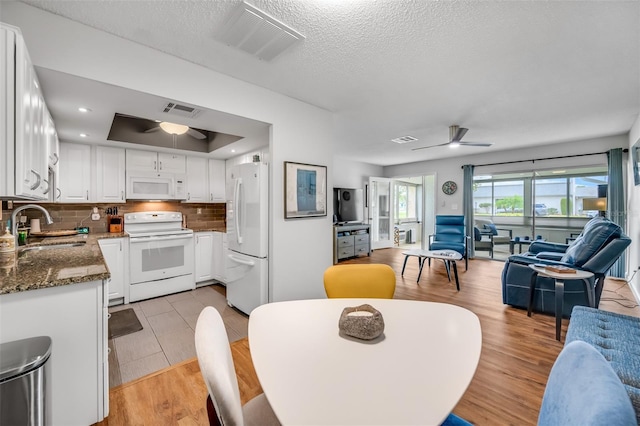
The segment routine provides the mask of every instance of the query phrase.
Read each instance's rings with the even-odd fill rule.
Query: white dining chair
[[[281,425],[264,394],[260,394],[242,406],[234,364],[224,323],[219,313],[215,308],[208,306],[201,311],[197,321],[195,333],[195,343],[198,362],[215,412],[213,416],[209,413],[210,424],[218,424],[227,426],[258,425],[262,426]]]

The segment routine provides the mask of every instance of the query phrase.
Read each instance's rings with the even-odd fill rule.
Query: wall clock
[[[444,194],[451,195],[455,193],[457,189],[457,185],[455,182],[451,181],[446,181],[442,186],[442,190]]]

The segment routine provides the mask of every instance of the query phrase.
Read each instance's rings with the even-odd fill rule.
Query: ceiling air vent
[[[174,115],[181,117],[190,118],[195,118],[200,114],[202,110],[195,108],[195,107],[177,103],[178,102],[168,102],[164,104],[161,110],[162,112]]]
[[[404,136],[402,137],[397,138],[390,140],[393,142],[400,144],[417,141],[418,139],[414,137],[410,136]]]
[[[224,43],[242,50],[263,60],[270,61],[297,42],[303,40],[305,37],[291,28],[248,3],[242,2],[223,27],[218,37]]]

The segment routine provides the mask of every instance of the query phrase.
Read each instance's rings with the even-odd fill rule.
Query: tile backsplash
[[[105,212],[107,208],[117,207],[119,216],[132,212],[153,211],[177,211],[186,216],[187,227],[194,229],[214,229],[224,231],[226,227],[226,203],[204,204],[172,202],[137,202],[131,201],[124,204],[70,204],[38,203],[48,210],[54,220],[53,224],[47,225],[41,212],[33,209],[24,210],[21,214],[27,217],[25,226],[29,226],[30,220],[36,218],[40,218],[42,231],[53,230],[70,230],[81,226],[89,227],[90,233],[96,233],[107,232],[107,216]],[[2,202],[2,230],[10,218],[13,210],[8,208],[7,202]],[[100,215],[100,220],[95,221],[90,218],[94,207],[98,207]],[[20,205],[25,203],[14,203],[14,208]]]

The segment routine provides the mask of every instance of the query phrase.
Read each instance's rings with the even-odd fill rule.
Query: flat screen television
[[[363,201],[363,189],[345,188],[334,188],[334,223],[362,223],[363,221],[364,206]]]

